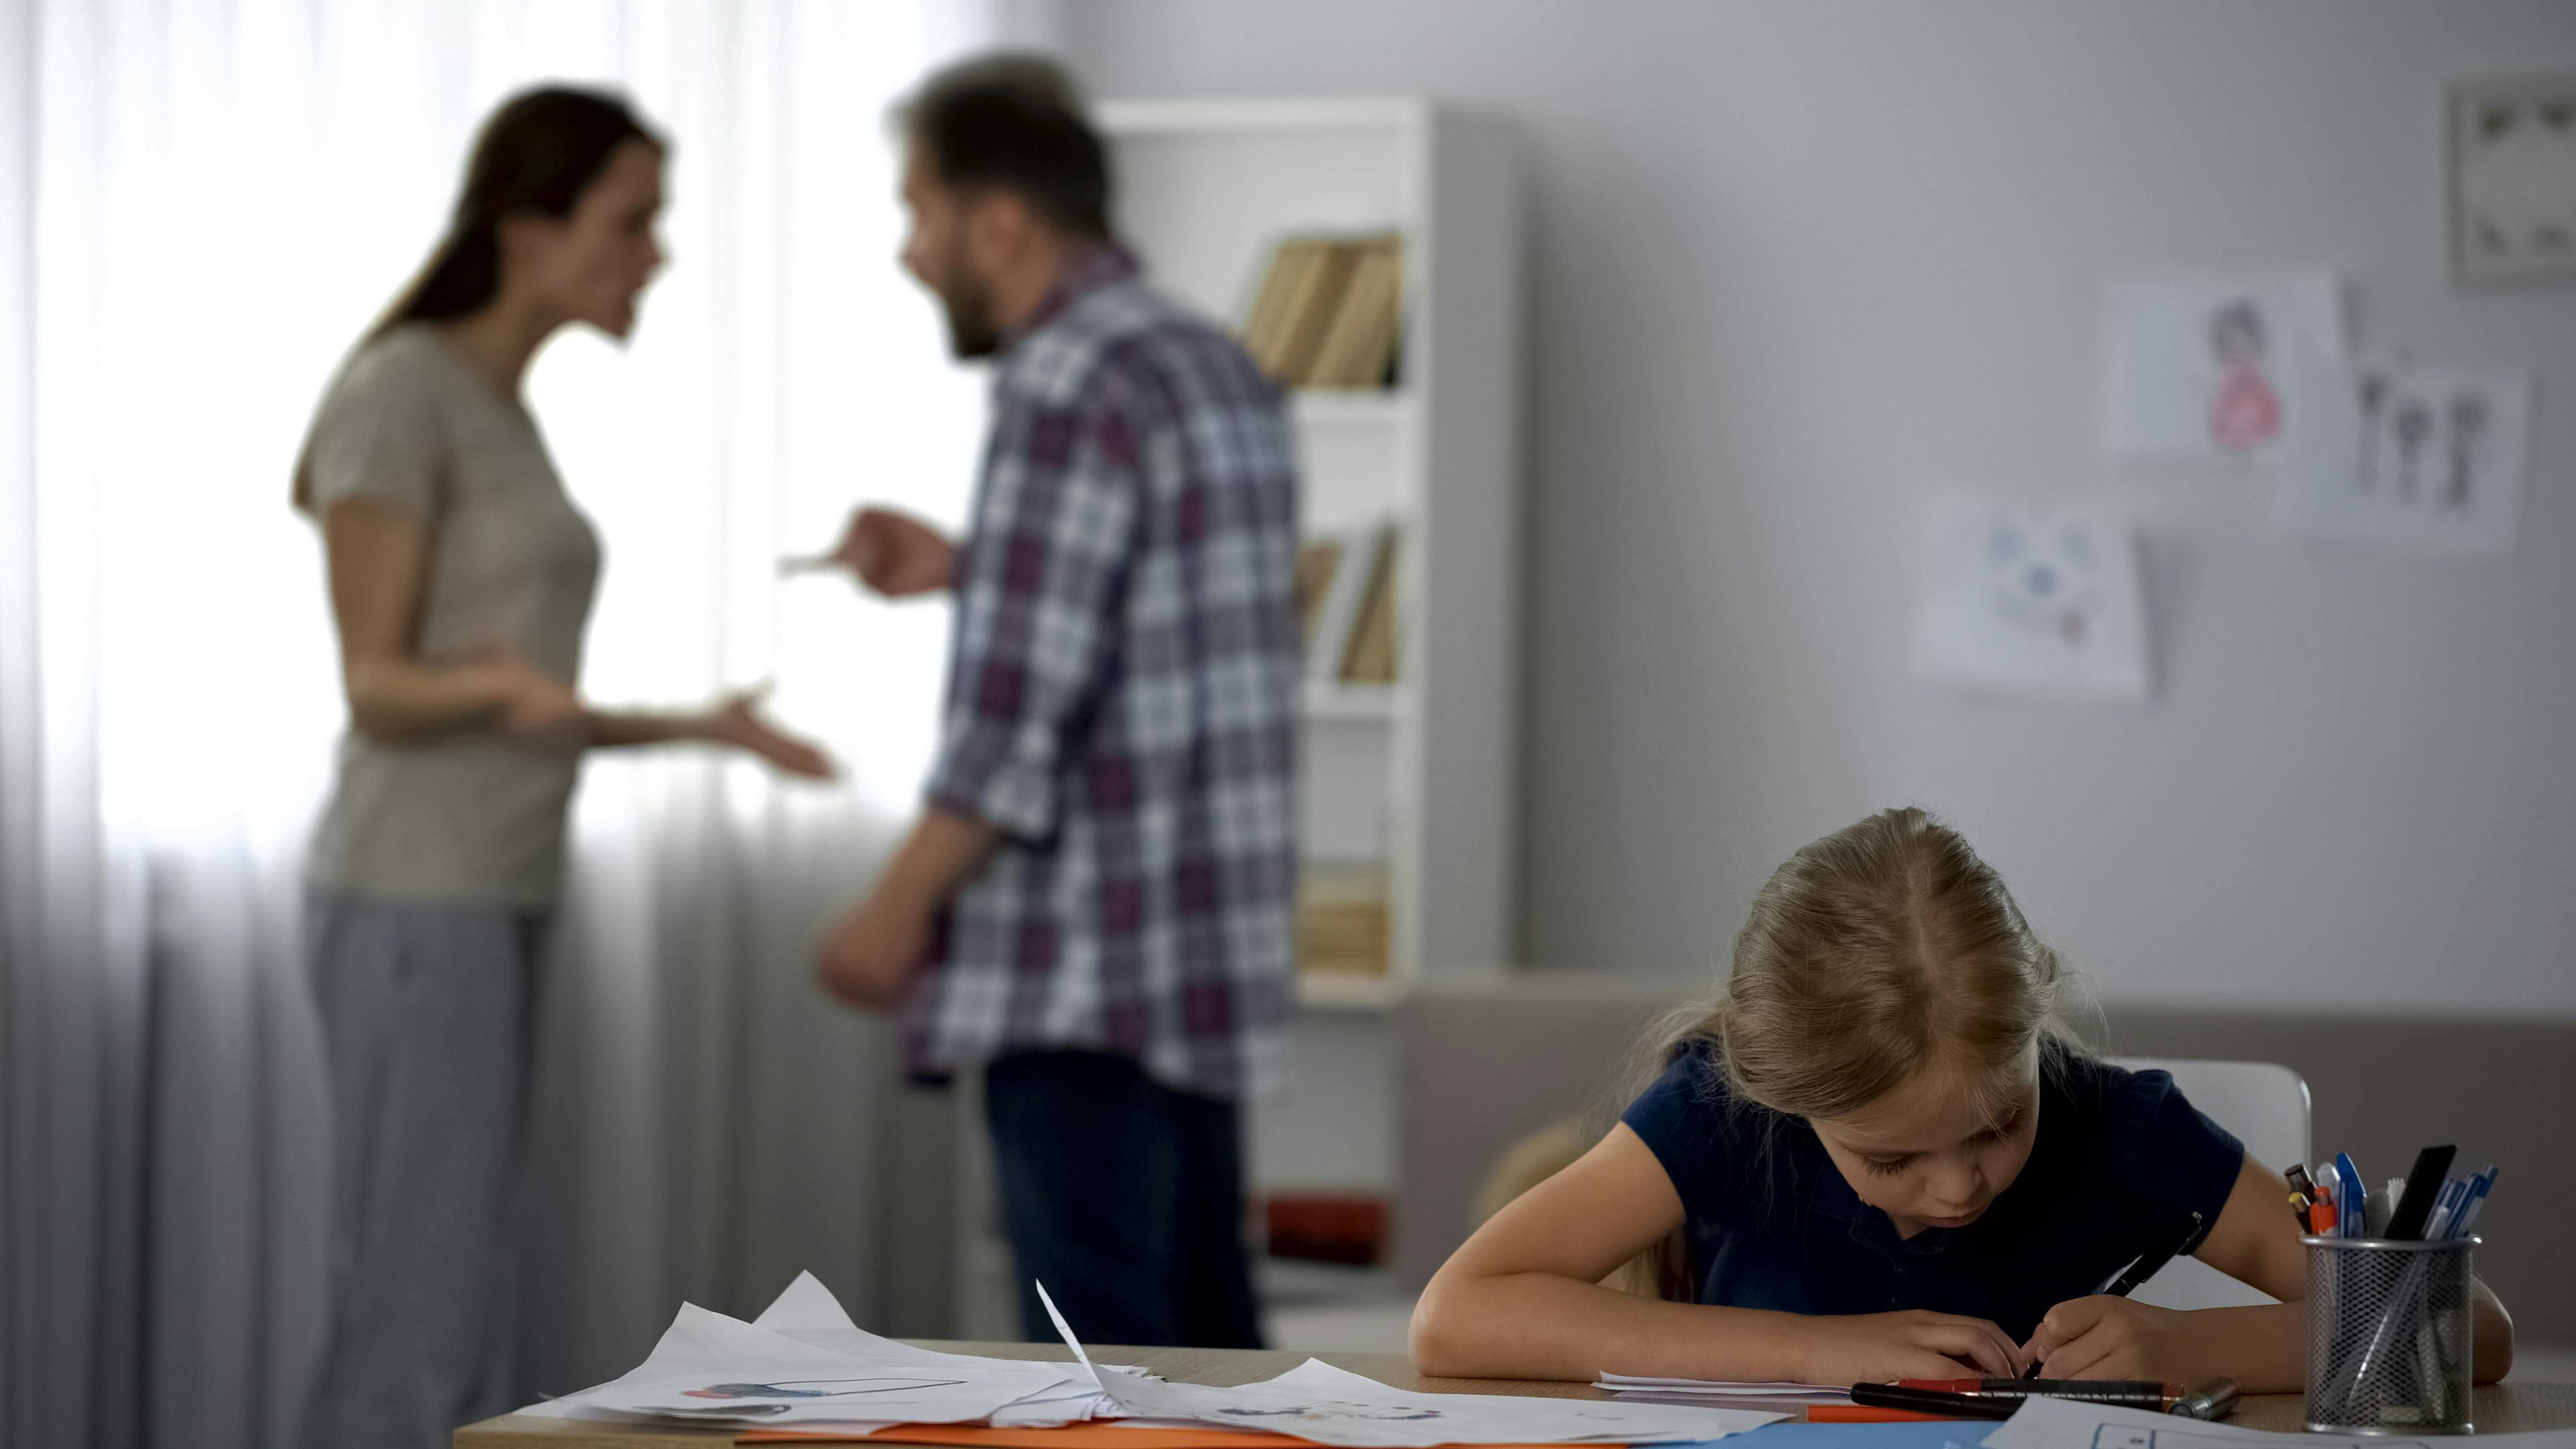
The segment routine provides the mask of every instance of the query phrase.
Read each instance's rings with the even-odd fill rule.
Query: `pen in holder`
[[[2369,1433],[2465,1433],[2471,1431],[2471,1263],[2477,1237],[2426,1241],[2304,1236],[2308,1271],[2305,1419],[2308,1429]]]

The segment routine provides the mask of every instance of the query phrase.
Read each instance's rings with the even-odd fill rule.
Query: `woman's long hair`
[[[360,348],[407,322],[452,320],[481,310],[497,297],[502,282],[499,229],[504,218],[532,213],[560,219],[569,215],[621,145],[638,140],[661,151],[667,145],[616,95],[571,87],[549,86],[522,92],[498,108],[480,129],[448,228],[417,275],[360,340]],[[305,458],[298,458],[292,498],[298,510],[311,510],[311,486]]]

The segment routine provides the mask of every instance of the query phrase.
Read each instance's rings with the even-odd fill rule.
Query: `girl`
[[[596,535],[565,494],[519,391],[529,359],[555,330],[579,321],[621,339],[632,329],[638,295],[662,261],[653,226],[662,200],[663,145],[615,98],[548,88],[510,100],[481,131],[451,226],[423,273],[349,359],[319,408],[297,471],[294,501],[321,524],[351,727],[309,861],[309,963],[333,1085],[335,1165],[332,1320],[303,1426],[307,1445],[444,1446],[454,1425],[510,1408],[511,1234],[539,959],[561,872],[566,815],[580,752],[589,747],[700,740],[744,749],[797,776],[828,777],[824,755],[764,723],[745,696],[693,715],[609,714],[590,708],[573,688],[600,560]]]
[[[1956,833],[1910,807],[1876,815],[1801,849],[1757,894],[1723,995],[1674,1016],[1654,1039],[1654,1080],[1592,1151],[1494,1216],[1436,1274],[1413,1314],[1412,1345],[1419,1370],[1432,1375],[1589,1379],[1600,1373],[1823,1383],[2013,1375],[2036,1362],[2049,1377],[2194,1381],[2225,1374],[2251,1392],[2295,1390],[2302,1378],[2304,1265],[2284,1180],[2183,1099],[2164,1072],[2128,1072],[2088,1058],[2055,1023],[2060,964],[2035,938],[1998,878]],[[2137,1255],[2172,1250],[2197,1212],[2208,1229],[2194,1250],[2199,1259],[2284,1302],[2184,1313],[2090,1292]],[[2510,1324],[2483,1283],[2476,1288],[2476,1378],[2492,1382],[2510,1365]],[[1607,1274],[1663,1243],[1660,1298],[1599,1286]]]

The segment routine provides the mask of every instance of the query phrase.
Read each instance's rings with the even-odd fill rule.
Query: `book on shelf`
[[[1348,281],[1312,365],[1300,379],[1302,386],[1323,389],[1373,389],[1386,384],[1399,329],[1402,264],[1400,242],[1393,235],[1350,244],[1357,252]]]
[[[1375,862],[1307,862],[1300,869],[1297,922],[1298,963],[1301,970],[1342,975],[1385,976],[1389,969],[1389,914],[1385,866]]]
[[[1295,569],[1296,596],[1301,617],[1303,645],[1310,653],[1315,649],[1325,606],[1343,549],[1343,541],[1338,538],[1329,537],[1304,541],[1298,552]]]
[[[1291,236],[1277,244],[1238,334],[1263,373],[1284,386],[1335,389],[1367,389],[1388,386],[1400,342],[1403,281],[1401,238],[1391,233],[1358,237]]]
[[[1391,686],[1397,681],[1397,611],[1395,598],[1398,551],[1398,531],[1391,522],[1380,532],[1380,543],[1341,661],[1339,679],[1348,684]]]
[[[1287,329],[1291,297],[1299,291],[1310,268],[1321,259],[1326,244],[1317,238],[1292,238],[1278,243],[1238,336],[1265,374],[1277,378],[1277,356]]]
[[[1307,677],[1326,684],[1340,680],[1387,542],[1390,527],[1384,519],[1376,519],[1329,533],[1310,546],[1331,551],[1330,577],[1314,597],[1304,601],[1308,605]]]

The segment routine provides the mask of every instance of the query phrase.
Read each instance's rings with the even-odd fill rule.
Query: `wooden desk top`
[[[1229,1386],[1274,1377],[1313,1357],[1401,1389],[1433,1392],[1502,1394],[1535,1397],[1608,1398],[1588,1385],[1558,1381],[1461,1380],[1423,1377],[1403,1355],[1087,1346],[1097,1362],[1138,1365],[1174,1381]],[[734,1430],[624,1426],[591,1421],[507,1415],[457,1430],[455,1449],[702,1449],[731,1440]],[[2475,1425],[2480,1434],[2576,1427],[2576,1384],[2510,1383],[2476,1390]],[[2292,1431],[2300,1429],[2300,1395],[2265,1395],[2246,1398],[2228,1422],[2250,1428]],[[921,1341],[923,1348],[1006,1359],[1049,1361],[1065,1357],[1061,1344]],[[1732,1400],[1726,1407],[1757,1405]]]

